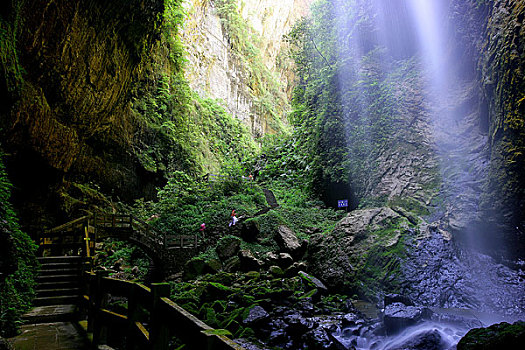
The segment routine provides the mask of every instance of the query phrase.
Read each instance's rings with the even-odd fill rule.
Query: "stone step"
[[[81,256],[51,256],[47,257],[38,257],[37,259],[40,264],[59,263],[81,263],[85,259]]]
[[[39,283],[62,282],[75,281],[79,281],[81,277],[77,274],[60,274],[58,275],[41,275],[36,277],[37,283]]]
[[[41,270],[54,269],[71,268],[80,269],[82,265],[80,261],[78,262],[48,262],[41,264]]]
[[[68,268],[54,269],[45,269],[40,271],[40,276],[57,275],[80,275],[80,269],[72,267]]]
[[[33,304],[36,306],[60,305],[69,304],[75,304],[77,303],[79,299],[79,295],[74,295],[70,296],[54,296],[38,297],[34,299]]]
[[[60,288],[44,289],[40,289],[40,288],[36,290],[37,297],[56,296],[70,296],[74,295],[78,296],[80,293],[80,288]]]
[[[22,320],[27,324],[29,323],[33,324],[50,322],[69,321],[74,320],[77,313],[77,309],[75,305],[71,304],[66,304],[64,305],[57,305],[39,306],[35,307],[30,311],[22,316]]]
[[[80,284],[80,279],[75,279],[77,280],[58,281],[48,282],[42,282],[38,284],[37,289],[40,290],[59,288],[79,288]]]

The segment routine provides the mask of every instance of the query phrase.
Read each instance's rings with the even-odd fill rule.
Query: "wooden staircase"
[[[72,304],[77,304],[80,297],[80,283],[83,258],[79,256],[56,256],[52,257],[43,257],[37,258],[41,265],[41,271],[37,278],[36,299],[33,301],[35,306],[57,305]]]

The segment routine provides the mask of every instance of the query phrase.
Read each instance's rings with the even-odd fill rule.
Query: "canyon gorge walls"
[[[293,0],[283,1],[261,0],[254,1],[226,0],[212,1],[190,0],[183,2],[188,15],[183,26],[182,39],[187,51],[187,63],[186,76],[192,88],[203,95],[222,100],[227,110],[247,125],[255,136],[259,137],[268,132],[273,133],[281,129],[281,123],[287,124],[286,114],[289,110],[289,100],[295,79],[293,62],[288,56],[289,46],[284,37],[298,20],[309,13],[309,6],[313,0]]]

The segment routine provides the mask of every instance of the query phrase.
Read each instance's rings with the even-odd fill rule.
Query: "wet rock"
[[[283,268],[287,268],[291,266],[293,263],[294,262],[292,257],[290,254],[286,253],[280,253],[279,256],[278,265]]]
[[[523,344],[525,344],[525,322],[519,321],[512,324],[505,322],[499,323],[486,328],[478,328],[472,329],[461,339],[457,345],[457,350],[476,350],[495,349],[516,350],[523,349]]]
[[[234,342],[241,346],[243,349],[248,350],[266,350],[266,348],[255,344],[246,339],[242,338],[238,338],[240,339],[235,339]]]
[[[383,320],[385,326],[388,333],[392,334],[397,332],[405,328],[415,324],[425,318],[430,318],[433,312],[427,308],[421,307],[407,306],[400,302],[396,302],[389,305],[385,308]]]
[[[260,260],[256,258],[250,250],[244,249],[239,251],[238,256],[240,260],[240,267],[242,271],[244,271],[259,270],[263,264]]]
[[[271,330],[268,339],[268,343],[271,345],[285,344],[288,343],[290,338],[288,337],[287,332],[288,325],[281,319],[275,319],[270,322],[269,327]]]
[[[224,262],[223,266],[225,271],[230,272],[240,271],[240,265],[241,267],[240,258],[237,256],[233,256]]]
[[[351,327],[356,325],[360,325],[364,324],[364,320],[358,315],[354,313],[348,313],[342,316],[342,322],[341,326],[344,328],[347,327]]]
[[[385,307],[393,303],[398,302],[402,303],[407,306],[414,306],[414,305],[413,301],[409,298],[405,296],[397,294],[388,294],[384,296],[384,307]]]
[[[326,330],[322,328],[317,328],[309,331],[304,334],[302,338],[304,342],[308,349],[314,349],[337,350],[346,350],[349,349],[338,341],[334,341],[336,338],[330,337],[330,333]]]
[[[286,277],[292,277],[297,275],[299,271],[303,271],[307,269],[307,264],[304,262],[295,262],[284,271]]]
[[[483,324],[474,314],[469,317],[460,315],[444,313],[434,312],[431,317],[431,320],[442,323],[451,324],[468,329],[475,328],[483,327]]]
[[[289,253],[294,256],[298,257],[302,247],[300,242],[295,233],[291,229],[284,225],[280,225],[275,236],[276,241],[283,252]]]
[[[328,290],[327,288],[320,280],[313,276],[303,271],[299,271],[298,275],[309,284],[313,287],[317,289],[321,292],[327,292]]]
[[[254,307],[250,309],[248,316],[243,320],[243,323],[250,326],[254,326],[261,325],[261,323],[263,323],[268,320],[269,316],[268,312],[263,308],[260,306],[254,306]]]
[[[312,320],[306,318],[300,313],[294,310],[287,314],[284,318],[285,322],[289,325],[288,330],[289,333],[292,338],[298,338],[311,329],[317,326]]]
[[[269,267],[269,271],[272,275],[276,277],[280,277],[284,275],[284,271],[278,266],[277,266],[274,265]]]
[[[315,309],[311,299],[307,298],[299,300],[294,306],[303,315],[309,317],[313,316],[314,314]]]
[[[390,350],[441,350],[449,348],[449,344],[445,341],[443,339],[439,331],[434,329],[429,331],[422,332],[414,335],[400,345],[394,345],[393,347],[389,347]]]
[[[273,252],[268,252],[264,255],[264,259],[268,264],[269,265],[275,265],[278,263],[279,257],[277,253]]]
[[[241,240],[236,237],[223,237],[218,243],[215,249],[219,258],[223,261],[225,261],[230,258],[234,256],[239,252]]]
[[[247,242],[255,242],[259,236],[260,232],[258,227],[254,221],[246,221],[248,222],[243,222],[241,228],[241,238]]]

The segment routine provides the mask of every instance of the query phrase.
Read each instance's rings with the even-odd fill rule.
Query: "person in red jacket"
[[[229,224],[229,226],[231,226],[235,225],[238,220],[236,216],[236,214],[235,210],[236,209],[232,210],[231,216],[231,220]]]

